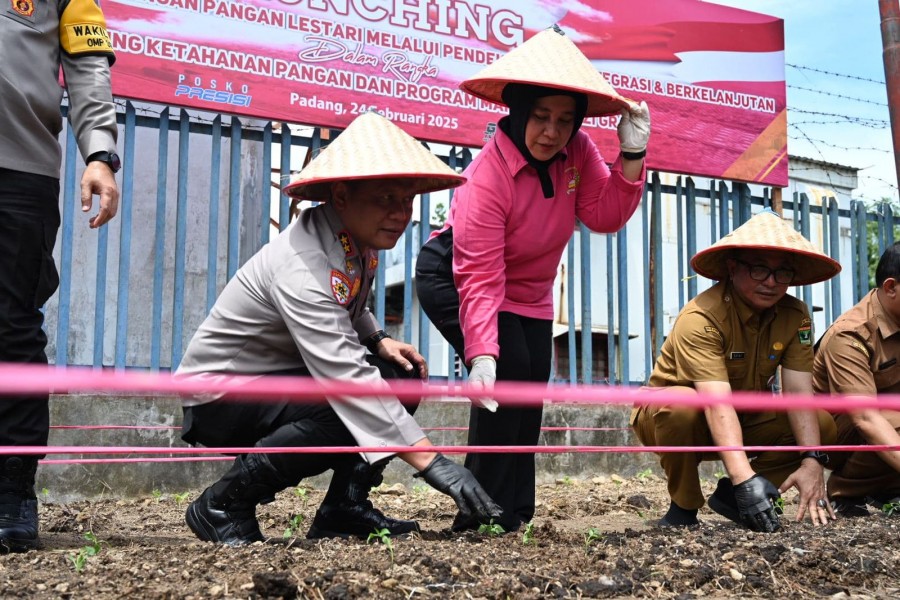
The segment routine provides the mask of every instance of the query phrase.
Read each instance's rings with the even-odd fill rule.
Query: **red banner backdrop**
[[[478,147],[505,111],[459,91],[459,83],[548,25],[558,24],[622,95],[650,104],[653,126],[647,164],[659,170],[786,186],[787,166],[783,20],[695,0],[298,0],[104,0],[103,5],[118,60],[112,71],[116,96],[297,123],[344,129],[359,112],[375,108],[418,139]],[[616,156],[615,116],[589,120],[585,126],[609,161]]]

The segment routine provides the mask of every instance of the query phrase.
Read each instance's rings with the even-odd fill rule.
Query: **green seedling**
[[[896,513],[900,514],[900,501],[892,502],[884,503],[881,509],[884,514],[889,517]]]
[[[67,558],[72,562],[76,572],[81,573],[86,566],[89,558],[97,555],[101,549],[101,544],[93,532],[88,532],[84,534],[84,539],[90,543],[82,547],[77,554],[69,554]]]
[[[304,519],[303,515],[297,514],[292,516],[286,529],[283,534],[283,539],[289,539],[293,537],[299,529]]]
[[[573,485],[574,481],[568,476],[564,476],[562,479],[562,484],[565,485]]]
[[[599,529],[592,527],[586,531],[584,536],[585,542],[585,553],[588,553],[591,545],[594,542],[601,541],[604,537],[602,533]]]
[[[392,569],[394,562],[394,551],[390,532],[386,527],[381,529],[377,529],[372,533],[368,534],[367,543],[371,543],[373,540],[377,540],[386,547],[390,555],[391,567]]]
[[[644,482],[646,481],[648,477],[652,474],[652,470],[651,468],[647,468],[637,473],[636,478],[641,481]]]
[[[184,503],[188,498],[191,492],[184,492],[182,493],[176,493],[172,495],[177,505],[181,506],[180,505]]]
[[[44,487],[41,491],[41,496],[42,494],[43,501],[47,501],[49,498],[49,492],[48,488]]]
[[[414,494],[419,495],[423,495],[427,493],[429,486],[422,484],[418,484],[413,486],[412,490]]]
[[[490,537],[498,536],[505,533],[505,529],[499,524],[495,524],[492,518],[488,524],[481,524],[478,529],[478,533],[482,534],[486,534]]]
[[[782,496],[780,496],[773,499],[773,506],[776,514],[781,515],[784,513],[785,502]]]
[[[530,522],[525,525],[525,527],[522,538],[523,545],[528,545],[534,543],[534,526],[533,522]]]
[[[294,495],[302,501],[303,509],[306,509],[309,501],[309,492],[307,488],[303,487],[296,487],[293,491]]]
[[[727,476],[727,472],[720,468],[716,472],[715,470],[714,476],[717,480],[721,479]]]
[[[162,492],[158,489],[154,489],[151,493],[152,498],[158,503],[162,498]]]

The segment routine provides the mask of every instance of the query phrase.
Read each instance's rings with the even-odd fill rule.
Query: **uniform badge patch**
[[[334,297],[340,305],[346,305],[350,300],[350,282],[347,276],[343,273],[336,270],[331,270],[331,285]]]
[[[811,327],[808,323],[807,325],[801,326],[798,330],[798,335],[799,343],[805,345],[811,345],[811,341],[812,335],[811,331]],[[808,318],[806,321],[809,322]]]
[[[868,350],[863,344],[858,341],[854,340],[851,345],[856,348],[858,349],[865,355],[866,359],[870,359],[870,354]]]
[[[345,263],[346,270],[347,274],[351,276],[354,274],[355,270],[354,261],[348,259]]]
[[[733,360],[743,360],[745,357],[745,352],[731,352],[730,355],[730,359]]]
[[[10,0],[13,10],[21,16],[30,17],[34,14],[34,4],[33,0]]]
[[[350,236],[346,231],[342,231],[338,233],[338,238],[344,252],[346,256],[350,257],[355,255],[352,244]]]
[[[704,330],[706,333],[714,336],[721,339],[721,333],[716,327],[710,326],[704,326]]]

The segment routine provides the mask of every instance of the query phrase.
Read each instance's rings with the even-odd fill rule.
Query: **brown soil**
[[[898,537],[900,520],[874,513],[864,518],[839,520],[823,530],[795,521],[790,493],[782,532],[764,535],[743,530],[703,508],[700,527],[665,531],[649,526],[669,506],[663,482],[653,475],[627,479],[601,477],[585,482],[567,480],[540,486],[532,539],[524,540],[522,531],[504,535],[447,533],[455,509],[449,499],[424,487],[387,486],[372,495],[376,505],[392,516],[419,519],[423,534],[390,540],[391,548],[376,541],[306,540],[304,536],[323,491],[282,492],[276,502],[259,508],[260,523],[272,540],[236,550],[197,541],[183,523],[184,507],[197,493],[133,500],[41,505],[42,550],[0,557],[0,594],[4,597],[77,598],[309,598],[335,600],[347,598],[592,598],[637,597],[661,598],[730,597],[799,598],[895,598],[900,596]],[[92,532],[100,542],[99,554],[86,556],[86,532]],[[304,518],[294,535],[283,536],[294,514]],[[80,553],[83,557],[80,571],[74,565]]]

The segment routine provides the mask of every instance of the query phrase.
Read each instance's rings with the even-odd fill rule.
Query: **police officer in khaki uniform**
[[[805,285],[829,279],[840,271],[838,263],[818,251],[777,214],[767,209],[691,259],[695,272],[720,282],[696,297],[683,308],[661,350],[648,384],[653,388],[678,388],[705,395],[725,396],[734,391],[774,392],[779,365],[784,392],[812,394],[812,324],[806,305],[786,293],[789,285]],[[825,499],[823,464],[828,458],[821,453],[727,451],[718,453],[660,453],[660,460],[667,477],[671,504],[661,526],[697,525],[697,512],[704,502],[698,474],[699,461],[721,459],[729,476],[721,479],[708,504],[713,510],[756,531],[775,531],[780,525],[772,502],[785,490],[795,485],[800,492],[799,520],[808,511],[814,524],[824,524],[833,514]],[[817,445],[834,440],[834,422],[827,413],[806,411],[739,413],[729,405],[717,405],[702,411],[684,407],[647,405],[634,407],[631,422],[642,444],[666,446]]]
[[[90,228],[99,228],[116,215],[119,197],[115,174],[121,164],[116,153],[117,130],[116,111],[110,84],[110,67],[115,59],[102,12],[96,0],[9,0],[0,4],[0,363],[47,364],[43,307],[56,291],[60,279],[52,256],[60,223],[60,180],[61,150],[58,137],[62,129],[60,73],[62,69],[68,96],[68,117],[79,150],[86,163],[81,180],[80,195],[82,213],[91,210],[94,195],[99,196],[99,212],[87,220]],[[0,457],[0,552],[25,550],[38,546],[38,517],[34,483],[39,455],[5,455]],[[46,446],[49,432],[49,395],[0,397],[0,446]]]
[[[843,394],[851,404],[854,397],[871,399],[879,394],[900,394],[900,266],[900,243],[895,243],[884,252],[877,266],[875,276],[876,288],[872,290],[855,306],[840,316],[826,332],[819,344],[814,361],[814,391],[819,394]],[[834,469],[828,481],[828,492],[837,513],[847,516],[868,515],[867,501],[877,507],[900,502],[900,451],[832,453],[830,468]],[[835,415],[840,445],[860,445],[864,444],[900,446],[900,411],[868,408]]]
[[[365,113],[357,118],[284,189],[290,196],[323,202],[302,212],[299,219],[248,261],[231,279],[189,344],[177,374],[214,381],[226,374],[288,374],[366,383],[385,390],[386,394],[365,398],[332,398],[317,403],[256,401],[242,397],[185,399],[184,440],[218,447],[432,446],[418,424],[390,391],[384,378],[400,375],[427,378],[425,361],[411,345],[389,339],[366,306],[379,250],[393,248],[410,223],[414,195],[453,187],[465,181],[414,139],[377,113]],[[390,519],[374,508],[368,498],[370,489],[381,481],[381,472],[392,453],[368,452],[363,455],[302,453],[277,454],[253,453],[238,456],[230,470],[189,506],[185,521],[200,539],[236,546],[264,539],[254,512],[259,503],[271,502],[277,492],[331,468],[334,472],[329,489],[309,531],[308,537],[363,536],[384,528],[395,536],[419,529],[415,522]],[[426,450],[399,454],[433,487],[452,496],[461,511],[490,521],[501,513],[468,470],[443,456]]]

